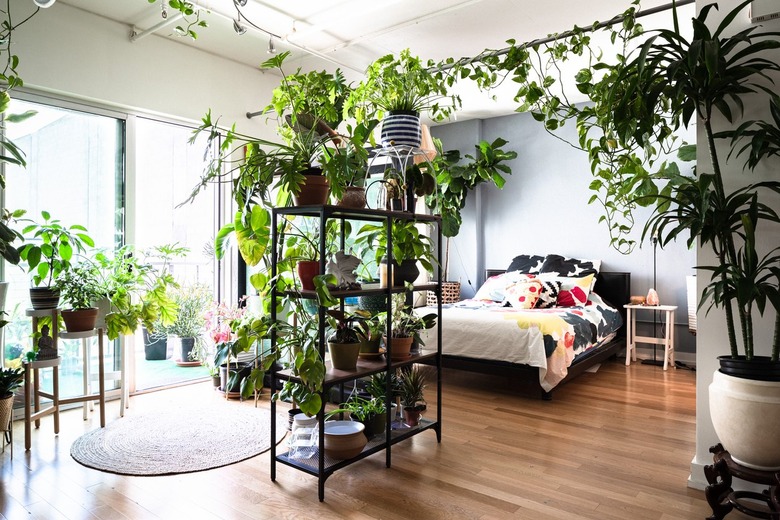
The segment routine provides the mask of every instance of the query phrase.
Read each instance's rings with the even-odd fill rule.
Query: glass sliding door
[[[204,143],[188,144],[193,128],[137,117],[134,126],[135,145],[133,154],[134,174],[134,217],[133,240],[140,251],[167,244],[188,248],[188,254],[173,258],[171,265],[172,274],[181,287],[180,292],[185,299],[196,293],[208,293],[210,301],[216,300],[216,264],[213,251],[213,243],[217,228],[216,191],[213,186],[200,193],[192,203],[183,204],[200,178],[204,168]],[[207,367],[197,365],[192,358],[184,358],[178,351],[178,342],[163,338],[167,343],[165,359],[150,354],[140,333],[135,348],[135,391],[142,390],[208,377]],[[211,346],[201,342],[201,356],[211,351]]]
[[[121,242],[123,226],[124,118],[106,113],[92,113],[77,109],[54,107],[40,102],[14,99],[8,113],[20,113],[30,110],[38,112],[35,116],[21,123],[6,123],[6,134],[26,154],[27,168],[5,164],[6,189],[3,194],[4,207],[10,210],[27,209],[25,217],[40,222],[43,210],[66,226],[77,224],[85,226],[99,248],[112,249]],[[22,354],[32,348],[30,319],[24,313],[29,306],[30,277],[20,267],[4,264],[4,279],[10,282],[6,307],[10,323],[4,330],[4,360],[7,365],[19,365]],[[60,393],[63,398],[82,393],[82,349],[80,340],[60,340],[60,351],[63,361],[60,370]],[[106,367],[115,366],[117,362],[113,345],[109,344]],[[50,387],[52,381],[43,381],[43,388]],[[22,229],[25,223],[19,223],[15,228]]]

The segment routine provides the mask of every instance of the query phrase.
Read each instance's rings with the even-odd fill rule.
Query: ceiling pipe
[[[136,42],[149,35],[152,34],[165,27],[180,20],[184,15],[179,12],[174,15],[166,18],[149,28],[138,33],[134,27],[130,37],[130,42]]]
[[[443,65],[433,70],[442,71],[446,71],[458,66],[463,65],[491,57],[501,56],[507,54],[513,47],[508,47],[499,50],[489,51],[481,53],[476,56],[469,58],[462,58],[452,63]],[[696,0],[677,0],[677,1],[652,8],[641,10],[636,13],[634,17],[638,18],[670,10],[676,7],[680,7],[695,3]],[[523,48],[550,43],[563,38],[567,38],[574,35],[574,31],[570,30],[543,38],[530,41],[517,46],[517,48]],[[581,29],[585,32],[591,32],[623,22],[626,16],[622,15],[618,15],[607,21],[596,24],[590,27]]]

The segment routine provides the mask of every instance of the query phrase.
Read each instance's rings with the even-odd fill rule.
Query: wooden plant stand
[[[754,518],[771,519],[780,520],[780,472],[764,471],[757,470],[746,467],[734,461],[729,452],[725,450],[720,443],[708,449],[713,455],[714,464],[703,467],[705,476],[709,484],[705,490],[705,496],[713,512],[706,520],[721,520],[734,509]],[[732,477],[736,477],[749,482],[765,485],[769,488],[762,493],[748,491],[733,491],[732,486]],[[760,509],[754,506],[761,504]]]

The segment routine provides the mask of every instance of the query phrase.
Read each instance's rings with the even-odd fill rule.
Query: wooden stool
[[[772,519],[780,520],[780,472],[764,471],[748,468],[734,461],[729,452],[725,450],[721,444],[717,444],[708,450],[713,453],[714,464],[705,466],[704,470],[705,476],[709,484],[705,490],[705,496],[714,513],[706,520],[721,520],[734,509],[755,518]],[[732,477],[736,477],[749,482],[766,485],[768,489],[762,493],[757,493],[749,491],[733,491],[732,486]],[[765,509],[756,509],[753,503],[767,504]]]
[[[40,427],[40,418],[53,413],[54,419],[54,432],[56,436],[59,432],[59,368],[61,361],[61,357],[50,359],[40,360],[29,362],[23,362],[24,370],[24,389],[25,401],[24,405],[25,421],[25,450],[29,452],[31,445],[31,427],[34,420],[36,429]],[[43,368],[53,368],[53,390],[51,394],[41,391],[39,372]],[[52,405],[41,410],[40,399],[41,395],[52,400]],[[33,398],[34,414],[31,409],[31,381],[33,389]]]

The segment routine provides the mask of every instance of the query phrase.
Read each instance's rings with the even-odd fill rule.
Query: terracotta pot
[[[382,336],[387,349],[390,354],[391,359],[396,360],[403,360],[409,357],[414,337],[398,338],[389,338]]]
[[[62,310],[61,313],[67,332],[77,332],[90,331],[94,329],[97,321],[98,314],[98,310],[97,306],[92,308],[82,309],[74,309]]]
[[[294,196],[296,206],[313,205],[321,205],[327,203],[329,194],[329,186],[327,178],[321,175],[321,170],[320,174],[312,175],[305,175],[306,179],[299,194]]]
[[[341,199],[339,200],[338,205],[342,207],[361,209],[366,207],[366,197],[365,188],[361,187],[350,186],[345,188],[345,191]]]
[[[720,441],[736,462],[744,466],[758,470],[775,472],[780,470],[780,418],[780,381],[761,381],[727,375],[717,370],[709,387],[710,414],[715,431]]]
[[[404,421],[405,424],[410,427],[414,427],[418,426],[423,413],[426,408],[412,407],[404,407],[403,411]]]
[[[367,438],[364,433],[365,426],[362,423],[354,421],[326,421],[324,427],[324,434],[325,454],[332,459],[343,460],[352,458],[360,454],[367,443]]]
[[[351,371],[352,370],[356,370],[356,364],[361,347],[361,343],[336,343],[328,342],[328,347],[330,354],[331,364],[334,369]]]
[[[299,261],[296,266],[298,275],[301,281],[302,287],[305,290],[314,290],[315,288],[313,281],[314,277],[320,274],[320,265],[319,261],[304,260],[306,261]]]

